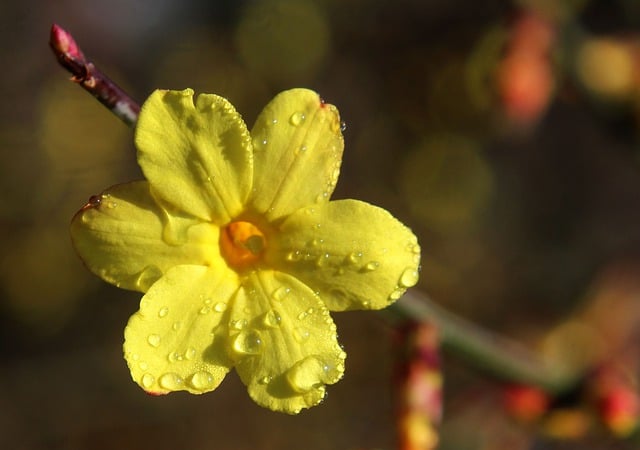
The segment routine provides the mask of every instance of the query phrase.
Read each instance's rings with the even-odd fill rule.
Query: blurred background
[[[250,125],[261,109],[278,91],[296,86],[313,88],[337,107],[347,125],[342,173],[334,198],[358,198],[384,207],[414,229],[424,250],[419,288],[441,305],[474,322],[522,341],[553,362],[588,367],[605,354],[619,362],[637,390],[640,317],[640,125],[640,2],[633,0],[296,0],[142,0],[37,2],[29,0],[0,4],[0,63],[0,389],[0,447],[15,449],[178,449],[394,449],[394,329],[381,315],[357,312],[334,315],[348,357],[346,377],[330,389],[323,404],[292,418],[256,407],[233,372],[214,393],[198,396],[179,393],[160,398],[147,396],[132,382],[121,352],[123,326],[137,308],[140,295],[110,287],[88,273],[70,246],[69,219],[91,196],[112,185],[142,177],[135,161],[131,130],[71,81],[48,48],[49,27],[55,22],[72,33],[91,60],[141,103],[154,88],[193,89],[227,96]],[[559,432],[543,433],[541,427],[519,424],[502,411],[501,387],[452,354],[444,355],[445,403],[440,449],[632,449],[638,444],[591,425],[592,413],[559,425]]]

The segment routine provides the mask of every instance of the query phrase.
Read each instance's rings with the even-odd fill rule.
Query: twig
[[[50,36],[50,46],[61,65],[73,75],[72,81],[76,82],[97,99],[113,113],[129,126],[133,126],[137,120],[140,109],[139,105],[118,86],[98,69],[92,62],[88,61],[70,33],[61,28],[56,24],[52,24]]]
[[[441,342],[445,350],[448,349],[467,359],[477,367],[505,381],[535,385],[552,394],[563,392],[575,383],[579,374],[561,372],[545,363],[531,351],[514,341],[505,337],[489,331],[459,317],[437,305],[426,295],[414,289],[407,292],[402,299],[392,306],[391,311],[405,319],[434,323],[439,327]]]

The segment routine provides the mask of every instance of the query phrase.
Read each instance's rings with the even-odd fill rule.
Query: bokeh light
[[[308,0],[268,0],[248,3],[235,33],[239,54],[242,59],[249,68],[279,86],[309,80],[323,61],[330,47],[330,29],[323,12],[316,3]]]

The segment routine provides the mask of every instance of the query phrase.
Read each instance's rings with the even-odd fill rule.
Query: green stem
[[[552,394],[556,394],[565,390],[576,382],[576,374],[568,374],[549,366],[533,353],[517,342],[482,328],[438,306],[426,295],[416,290],[410,290],[391,308],[394,313],[404,319],[431,322],[438,326],[443,347],[465,358],[475,366],[505,381],[534,385],[539,387]]]

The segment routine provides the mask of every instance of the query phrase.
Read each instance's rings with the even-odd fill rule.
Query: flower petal
[[[258,404],[276,411],[296,414],[303,408],[308,408],[320,402],[325,394],[325,385],[335,383],[342,377],[346,355],[337,342],[336,328],[325,306],[312,290],[291,276],[271,271],[257,271],[247,277],[234,301],[230,318],[230,352],[242,381],[247,385],[249,394]]]
[[[265,256],[267,263],[278,270],[291,274],[317,292],[331,311],[359,309],[381,309],[395,301],[410,287],[417,283],[420,260],[420,248],[413,233],[384,209],[356,200],[340,200],[305,208],[286,218],[270,243]]]
[[[237,276],[222,265],[211,267],[182,265],[172,268],[157,282],[151,287],[140,303],[140,310],[131,317],[125,331],[124,353],[133,378],[145,391],[155,394],[164,394],[172,391],[185,390],[195,394],[207,392],[216,388],[230,369],[232,364],[227,355],[225,341],[228,319],[227,303],[239,286]]]
[[[219,258],[218,238],[219,230],[213,225],[201,222],[195,218],[177,214],[160,205],[151,194],[149,185],[145,180],[111,187],[99,196],[95,196],[75,216],[71,225],[71,235],[74,246],[89,269],[101,278],[122,288],[144,292],[170,268],[182,264],[208,264],[212,259]]]
[[[147,179],[163,199],[181,209],[202,219],[211,221],[219,225],[227,222],[241,211],[251,189],[252,175],[252,157],[251,140],[245,124],[240,116],[226,99],[212,94],[200,94],[194,103],[192,89],[181,91],[155,91],[143,105],[136,128],[135,139],[138,150],[138,161]]]
[[[251,132],[253,140],[255,166],[253,196],[250,201],[257,211],[266,215],[268,219],[274,220],[312,203],[328,200],[334,189],[338,178],[344,144],[338,111],[334,106],[323,102],[316,92],[304,89],[294,89],[280,93],[266,106],[259,116]]]

